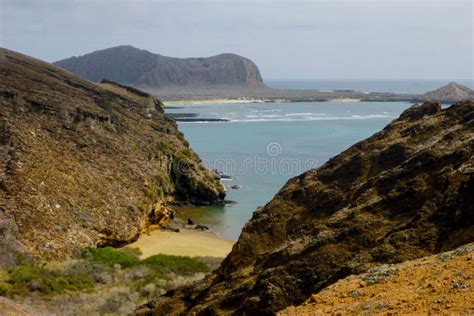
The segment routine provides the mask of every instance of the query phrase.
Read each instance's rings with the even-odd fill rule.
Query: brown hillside
[[[298,307],[290,307],[277,314],[281,316],[328,315],[359,315],[363,314],[378,315],[396,314],[400,315],[427,314],[455,314],[474,315],[474,244],[471,243],[449,252],[395,265],[386,265],[375,268],[364,274],[348,277],[326,288]]]
[[[222,203],[225,193],[216,176],[201,165],[199,157],[191,150],[174,122],[164,117],[161,103],[153,97],[123,87],[110,84],[104,88],[78,78],[59,68],[32,58],[1,48],[0,53],[0,214],[0,251],[2,264],[13,264],[18,258],[17,252],[31,254],[40,258],[61,258],[75,254],[83,247],[102,245],[118,245],[135,240],[164,202],[176,200],[198,204]]]

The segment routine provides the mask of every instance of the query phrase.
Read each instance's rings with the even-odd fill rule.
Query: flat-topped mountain
[[[160,315],[270,315],[291,305],[298,305],[328,286],[352,274],[360,274],[383,264],[394,264],[450,250],[474,241],[474,101],[465,101],[443,109],[439,103],[428,103],[413,106],[381,131],[358,143],[331,159],[320,168],[310,170],[290,180],[266,206],[256,210],[244,227],[239,239],[219,269],[205,279],[189,287],[178,289],[141,308],[136,312],[144,314],[155,312]]]
[[[463,85],[453,82],[449,83],[449,84],[432,91],[423,94],[421,97],[422,100],[436,102],[457,102],[467,100],[474,100],[474,91],[467,87]]]
[[[226,86],[239,88],[252,89],[265,87],[258,67],[249,59],[233,54],[222,54],[206,58],[176,58],[159,55],[127,45],[110,48],[93,52],[82,56],[69,58],[53,63],[62,68],[66,69],[83,78],[95,82],[99,82],[105,78],[119,83],[141,88],[151,91],[171,87],[185,87],[204,88],[220,86]]]
[[[162,103],[154,97],[140,91],[108,81],[99,85],[81,79],[56,66],[1,48],[0,71],[0,264],[12,264],[25,253],[44,259],[63,258],[77,253],[85,247],[123,244],[134,241],[148,224],[152,224],[167,207],[167,202],[178,201],[195,204],[222,204],[226,193],[217,176],[201,165],[200,159],[191,149],[174,122],[164,116]]]

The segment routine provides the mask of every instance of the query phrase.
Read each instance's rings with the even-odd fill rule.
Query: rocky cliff
[[[151,53],[145,50],[141,50],[131,46],[119,46],[90,53],[83,56],[73,57],[55,62],[56,65],[72,72],[83,78],[99,83],[102,79],[109,79],[121,83],[150,90],[154,90],[173,87],[202,88],[220,87],[249,88],[262,88],[264,85],[258,68],[251,60],[234,54],[222,54],[206,58],[173,58]]]
[[[474,91],[463,85],[453,82],[449,83],[449,84],[432,91],[426,93],[421,96],[421,100],[436,102],[442,102],[446,103],[457,102],[468,100],[474,100]]]
[[[369,138],[356,144],[330,160],[320,168],[312,170],[290,180],[266,206],[256,211],[244,228],[232,251],[217,271],[193,287],[183,288],[139,309],[138,313],[175,314],[272,314],[288,306],[301,304],[313,294],[347,276],[362,273],[382,264],[393,264],[453,249],[474,240],[474,102],[462,102],[443,110],[437,102],[413,106],[382,130]]]
[[[133,241],[169,202],[178,201],[197,204],[222,204],[225,192],[217,177],[202,166],[199,157],[193,152],[173,121],[165,118],[161,102],[148,94],[111,82],[105,82],[100,86],[78,78],[59,68],[32,58],[1,48],[0,53],[0,251],[2,264],[14,264],[17,260],[30,255],[43,259],[63,258],[79,252],[81,248],[99,245],[118,245]]]

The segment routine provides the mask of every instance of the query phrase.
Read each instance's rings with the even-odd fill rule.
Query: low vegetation
[[[8,296],[12,297],[17,296],[23,296],[33,292],[37,292],[46,295],[63,294],[61,293],[87,290],[91,290],[94,285],[94,281],[93,276],[84,270],[80,270],[71,274],[60,271],[56,271],[46,267],[46,264],[33,265],[27,264],[14,269],[7,270],[2,273],[0,281],[0,295]]]
[[[141,260],[138,256],[142,253],[137,249],[125,248],[119,250],[109,247],[103,248],[85,248],[81,259],[61,262],[32,264],[24,264],[14,268],[0,271],[0,295],[10,297],[22,297],[34,293],[47,297],[51,297],[60,294],[71,294],[77,292],[90,292],[105,284],[111,285],[121,279],[121,281],[127,280],[131,288],[138,291],[146,285],[157,282],[164,285],[166,281],[171,281],[178,276],[189,276],[199,273],[205,273],[210,271],[210,267],[202,261],[194,258],[159,254]]]
[[[180,256],[174,256],[159,254],[147,258],[140,261],[140,264],[148,267],[154,270],[158,270],[164,274],[169,273],[173,273],[181,275],[188,275],[201,272],[210,272],[209,266],[200,260],[188,257]]]

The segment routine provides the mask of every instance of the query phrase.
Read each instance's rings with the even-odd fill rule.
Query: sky
[[[0,0],[0,45],[50,62],[73,56],[81,55],[100,49],[127,44],[159,54],[177,57],[205,57],[223,53],[235,53],[252,59],[259,67],[264,79],[426,79],[441,80],[472,79],[474,71],[473,50],[473,1],[383,0],[362,1],[336,0],[331,1],[267,0],[242,1],[234,0],[218,1],[184,0],[164,1],[128,0],[87,0],[79,1],[57,0]]]

